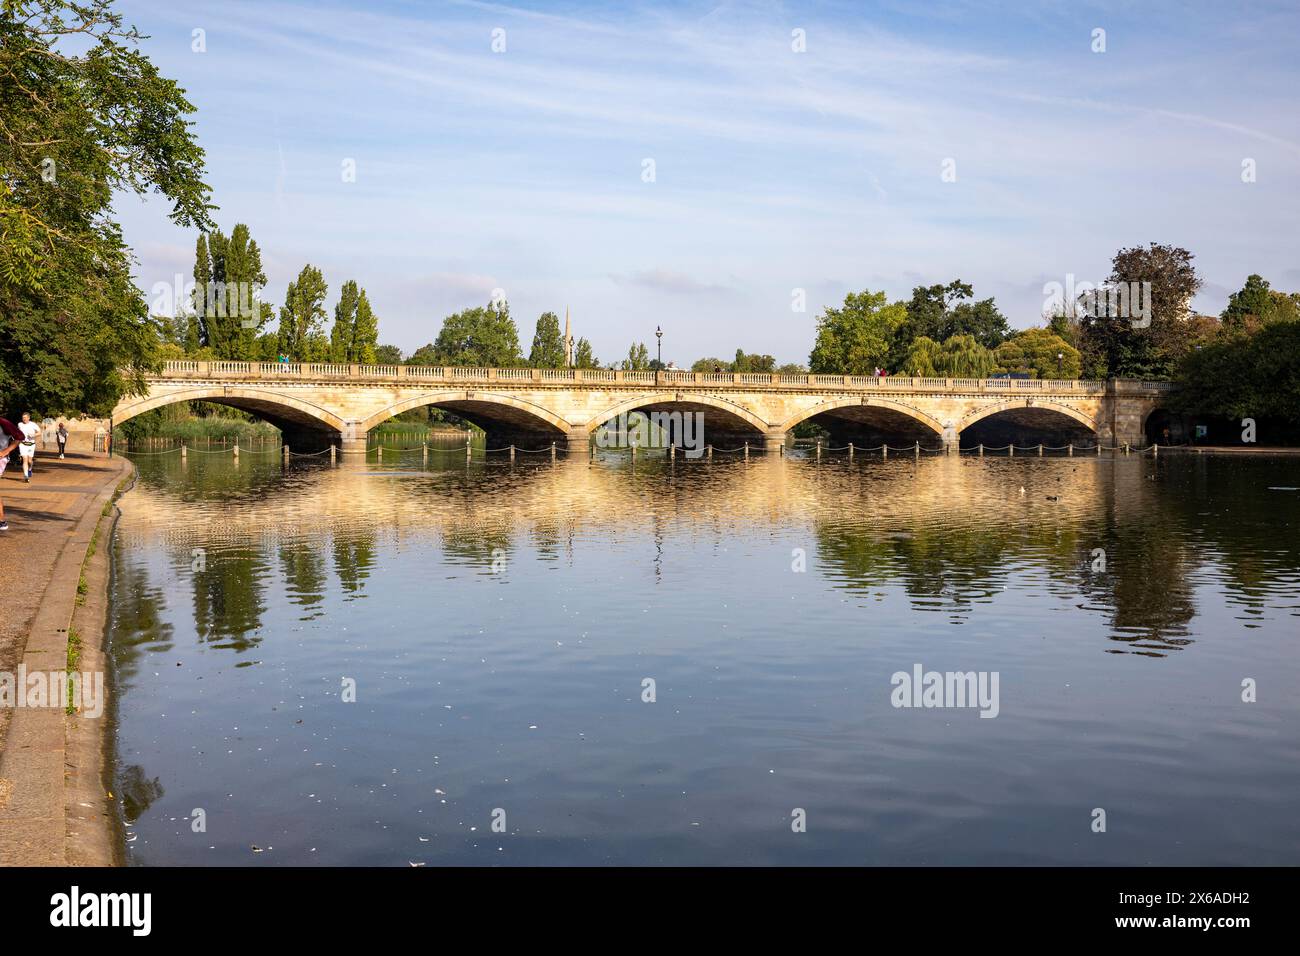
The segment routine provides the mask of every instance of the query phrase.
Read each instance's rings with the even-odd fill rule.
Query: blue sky
[[[1038,323],[1047,282],[1104,280],[1116,249],[1157,240],[1190,248],[1206,283],[1196,307],[1216,313],[1251,271],[1288,291],[1300,289],[1300,71],[1294,53],[1300,10],[1297,4],[1049,3],[704,4],[163,2],[128,0],[119,9],[149,37],[142,48],[193,100],[221,226],[247,222],[263,251],[273,305],[305,262],[324,269],[332,306],[343,280],[358,279],[380,315],[381,339],[411,350],[435,338],[443,316],[505,290],[526,349],[539,313],[570,308],[575,328],[607,363],[663,325],[666,361],[753,350],[805,362],[821,308],[865,287],[905,299],[913,286],[962,278],[996,300],[1016,328]],[[118,207],[144,290],[192,270],[194,234],[169,225],[164,203],[121,197]],[[807,311],[792,310],[794,289],[806,289]],[[1092,52],[1095,28],[1105,29],[1105,53]],[[1245,159],[1255,160],[1256,182],[1241,181]],[[204,30],[206,53],[191,50],[195,29]],[[344,160],[355,160],[356,182],[343,182]],[[492,51],[494,30],[504,30],[505,52]],[[804,30],[806,51],[792,50],[794,30]],[[643,180],[646,159],[654,160],[654,182]],[[956,181],[941,178],[948,159]]]

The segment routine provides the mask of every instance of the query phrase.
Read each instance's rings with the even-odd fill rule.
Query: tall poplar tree
[[[328,342],[322,330],[323,322],[327,315],[324,305],[328,289],[320,270],[309,264],[304,266],[296,280],[289,283],[286,293],[285,304],[280,311],[279,332],[279,351],[293,361],[321,361],[328,357]]]
[[[538,318],[528,364],[535,368],[563,368],[566,364],[564,342],[557,314],[547,311]]]
[[[256,357],[256,340],[272,311],[259,298],[267,280],[262,268],[260,250],[245,224],[236,225],[229,238],[217,229],[197,240],[192,306],[199,328],[199,343],[210,348],[218,359],[250,360]]]
[[[375,364],[377,360],[378,336],[378,319],[372,309],[365,290],[360,288],[358,299],[351,347],[348,361],[363,364]]]
[[[331,330],[330,360],[335,363],[347,363],[352,361],[353,342],[359,296],[356,280],[348,280],[342,286],[339,301],[334,310],[334,323]]]

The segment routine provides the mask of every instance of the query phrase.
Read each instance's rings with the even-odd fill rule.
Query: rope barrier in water
[[[173,452],[177,452],[181,450],[180,445],[172,448],[151,452],[139,451],[128,448],[120,450],[120,453],[141,456],[151,456],[167,454]]]

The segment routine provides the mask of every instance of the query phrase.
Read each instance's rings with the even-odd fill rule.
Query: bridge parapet
[[[548,385],[607,387],[611,385],[741,387],[747,390],[806,391],[810,389],[833,389],[837,391],[951,393],[1030,395],[1037,393],[1092,396],[1106,394],[1109,387],[1130,394],[1157,394],[1169,389],[1170,383],[1117,381],[1033,379],[972,379],[927,377],[757,373],[715,373],[674,370],[649,371],[593,369],[485,368],[481,367],[213,361],[181,360],[166,362],[160,375],[146,377],[166,380],[313,381],[408,384],[491,384],[500,382]]]

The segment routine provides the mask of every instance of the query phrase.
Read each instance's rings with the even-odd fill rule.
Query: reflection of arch
[[[340,432],[344,430],[345,422],[335,414],[321,407],[288,395],[263,388],[246,388],[237,386],[217,385],[151,395],[117,407],[113,413],[114,425],[119,424],[150,410],[183,401],[212,401],[255,413],[269,419],[278,419],[295,424],[318,427],[322,425]]]
[[[588,432],[594,432],[597,428],[620,415],[656,405],[701,405],[711,407],[730,414],[741,420],[760,433],[766,432],[769,426],[764,420],[742,405],[715,396],[692,393],[681,393],[666,392],[630,398],[593,416],[585,427]]]
[[[359,432],[366,432],[392,417],[406,411],[423,406],[446,404],[453,411],[463,410],[466,405],[493,405],[516,410],[561,432],[568,432],[572,427],[566,420],[538,405],[501,393],[473,390],[460,390],[425,394],[399,402],[369,416],[358,427]],[[529,425],[529,418],[519,422],[520,415],[508,415],[511,424]]]
[[[1002,412],[1025,409],[1051,411],[1065,416],[1084,426],[1095,433],[1099,429],[1096,421],[1079,410],[1064,404],[1038,398],[1009,400],[980,407],[969,412],[957,426],[959,432],[984,419]]]
[[[780,425],[780,430],[787,431],[810,417],[840,408],[849,407],[862,407],[887,409],[901,414],[914,420],[941,435],[944,430],[943,424],[931,416],[912,406],[903,403],[871,396],[866,398],[858,397],[831,399],[796,414]]]

